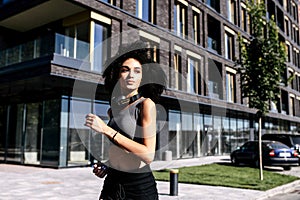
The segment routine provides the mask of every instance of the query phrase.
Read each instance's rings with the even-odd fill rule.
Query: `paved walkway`
[[[90,167],[79,168],[57,169],[42,168],[16,165],[0,164],[0,200],[38,200],[42,199],[49,200],[67,200],[71,199],[78,200],[94,200],[98,199],[99,192],[102,186],[103,180],[94,176]],[[219,199],[226,200],[241,200],[263,199],[271,195],[269,194],[275,191],[265,192],[253,190],[231,188],[225,187],[218,187],[201,185],[179,184],[178,189],[179,196],[169,196],[169,183],[158,181],[157,184],[160,200],[200,200],[198,199],[209,200]],[[206,157],[194,159],[187,159],[176,161],[157,161],[151,164],[152,169],[172,168],[176,168],[184,166],[207,164],[215,162],[229,162],[228,156],[218,156],[216,157]],[[291,186],[285,186],[285,188],[289,188]]]

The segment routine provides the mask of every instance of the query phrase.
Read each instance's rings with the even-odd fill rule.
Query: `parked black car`
[[[297,150],[298,154],[299,162],[300,165],[300,135],[289,134],[281,133],[270,133],[262,135],[262,139],[265,140],[273,140],[281,142],[293,149]]]
[[[297,151],[280,142],[276,141],[262,140],[262,161],[263,166],[278,166],[283,167],[284,170],[290,170],[292,166],[298,166],[298,155]],[[259,165],[259,145],[258,141],[248,141],[236,150],[233,151],[230,156],[233,164],[237,165],[241,163],[248,164],[258,167]]]

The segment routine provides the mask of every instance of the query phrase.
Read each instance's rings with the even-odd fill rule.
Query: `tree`
[[[242,97],[245,98],[247,97],[249,102],[249,107],[257,109],[257,116],[259,127],[259,151],[260,179],[263,180],[262,163],[261,125],[262,118],[269,110],[270,102],[276,102],[280,95],[280,91],[279,84],[280,86],[282,76],[286,67],[285,63],[286,59],[286,52],[284,44],[279,41],[278,32],[278,28],[274,20],[274,16],[267,20],[265,6],[263,1],[257,3],[253,0],[248,2],[247,7],[251,22],[250,24],[251,28],[251,37],[249,42],[244,42],[240,36],[239,39],[239,43],[241,48],[240,61],[239,63],[240,67],[239,71],[241,75],[241,79]]]

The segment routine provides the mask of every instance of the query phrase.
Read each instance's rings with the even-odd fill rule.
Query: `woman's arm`
[[[155,153],[156,137],[156,110],[155,103],[151,99],[147,98],[142,102],[141,117],[141,123],[142,129],[141,127],[143,138],[143,144],[134,141],[124,136],[105,124],[104,121],[97,116],[92,114],[87,114],[86,121],[85,125],[100,133],[106,135],[109,139],[113,139],[114,142],[118,144],[118,146],[134,154],[146,163],[149,164],[153,161]]]

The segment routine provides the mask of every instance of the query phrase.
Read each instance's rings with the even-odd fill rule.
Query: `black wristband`
[[[111,141],[115,144],[116,144],[115,140],[115,136],[119,133],[117,130],[111,139]]]

